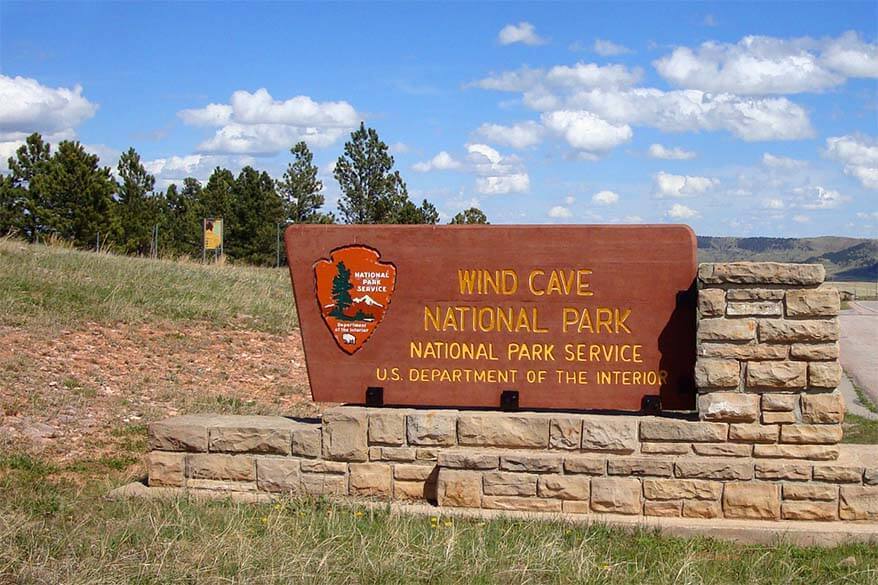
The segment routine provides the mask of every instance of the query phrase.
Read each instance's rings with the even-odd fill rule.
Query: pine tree
[[[131,253],[145,254],[149,251],[154,227],[159,223],[163,204],[162,198],[153,194],[155,178],[146,171],[139,155],[133,147],[121,155],[118,165],[119,184],[117,188],[119,224],[121,232],[120,243],[124,251]]]
[[[471,207],[455,215],[449,223],[450,224],[489,224],[487,217],[483,211],[475,207]]]
[[[34,183],[34,177],[45,172],[50,160],[51,145],[44,142],[39,133],[33,133],[26,138],[26,143],[18,148],[14,157],[7,159],[10,173],[4,196],[4,209],[9,205],[7,219],[11,228],[19,231],[21,235],[31,241],[35,241],[46,230],[45,225],[51,222],[52,204]]]
[[[202,221],[206,214],[202,212],[202,186],[197,179],[189,177],[184,179],[182,190],[174,184],[168,186],[165,195],[167,219],[164,223],[167,243],[165,248],[176,254],[200,256],[202,244]]]
[[[273,265],[276,257],[275,252],[277,224],[283,221],[284,214],[283,201],[277,193],[274,182],[266,172],[260,172],[247,165],[241,171],[232,188],[232,203],[230,217],[223,222],[227,236],[225,248],[231,258],[255,264]]]
[[[335,306],[330,313],[330,315],[340,319],[346,319],[344,311],[352,305],[353,301],[349,291],[354,288],[350,279],[351,273],[342,260],[337,263],[337,275],[333,278],[332,289],[332,297],[335,303]]]
[[[376,131],[361,122],[360,128],[351,134],[351,140],[344,145],[344,154],[338,160],[333,174],[341,187],[342,195],[338,205],[343,221],[356,224],[405,223],[424,223],[433,218],[430,206],[415,207],[409,199],[406,185],[398,171],[392,171],[394,161],[386,144],[380,140]]]
[[[294,223],[334,223],[334,215],[318,211],[325,204],[325,199],[321,192],[324,186],[318,178],[318,169],[313,163],[313,155],[305,142],[299,142],[289,150],[295,159],[289,164],[282,180],[277,182],[277,190],[284,201],[286,212],[286,221]]]

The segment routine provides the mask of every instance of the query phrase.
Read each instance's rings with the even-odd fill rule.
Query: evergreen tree
[[[11,176],[0,176],[0,236],[19,231],[23,225],[25,218],[23,213],[22,198],[22,190],[13,186],[13,181]]]
[[[207,214],[202,212],[202,186],[197,179],[189,177],[185,179],[181,190],[174,183],[167,188],[165,195],[167,219],[164,223],[166,236],[164,241],[168,242],[164,248],[176,254],[200,256],[202,245],[202,221]]]
[[[42,233],[46,231],[45,224],[50,223],[50,219],[53,214],[53,204],[34,182],[34,177],[45,172],[50,160],[50,145],[44,142],[39,133],[33,133],[26,138],[26,143],[18,148],[14,157],[7,159],[10,173],[3,197],[6,220],[9,224],[9,229],[17,229],[27,240],[34,241]]]
[[[204,188],[200,190],[199,204],[200,210],[204,217],[213,218],[227,218],[232,212],[233,191],[236,181],[232,172],[226,168],[216,167],[210,176]]]
[[[406,224],[436,224],[439,219],[439,214],[435,207],[430,203],[425,198],[420,206],[416,206],[409,200],[405,201],[400,209],[395,214],[393,223]]]
[[[380,140],[376,131],[361,123],[360,128],[351,134],[351,140],[344,145],[344,154],[339,158],[333,174],[342,190],[339,208],[343,222],[359,224],[398,223],[404,220],[410,223],[421,223],[431,217],[430,209],[424,206],[420,208],[421,214],[412,210],[418,210],[409,199],[406,185],[398,171],[392,171],[394,161],[386,144]]]
[[[484,212],[477,208],[471,207],[455,215],[449,223],[450,224],[489,224],[487,217]]]
[[[334,218],[332,214],[323,213],[318,210],[324,205],[325,199],[321,192],[323,188],[322,182],[317,178],[318,169],[313,163],[313,155],[305,142],[298,142],[290,151],[294,158],[293,162],[289,163],[282,181],[278,181],[277,187],[280,195],[284,201],[286,212],[286,221],[294,223],[334,223]]]
[[[162,198],[153,194],[155,178],[147,172],[141,161],[141,158],[134,148],[130,149],[121,155],[118,165],[119,184],[117,188],[119,224],[121,234],[120,243],[123,250],[129,253],[145,254],[149,252],[152,239],[154,226],[159,224],[163,205]]]
[[[37,193],[41,203],[38,212],[39,229],[73,241],[78,246],[92,246],[99,234],[102,241],[112,241],[117,234],[117,219],[115,214],[113,195],[116,186],[107,167],[100,167],[98,156],[87,153],[79,142],[61,141],[57,151],[45,165],[40,165],[41,171],[33,175],[28,190]]]
[[[337,265],[337,275],[333,278],[332,289],[332,297],[335,303],[335,306],[330,313],[330,315],[340,319],[346,319],[344,311],[353,304],[353,300],[350,294],[350,290],[354,288],[350,279],[351,273],[342,260]]]
[[[229,218],[223,223],[227,236],[225,248],[230,257],[250,263],[268,265],[274,264],[277,224],[282,222],[284,217],[283,201],[277,193],[274,182],[266,172],[260,172],[247,165],[241,171],[232,188],[232,209]]]

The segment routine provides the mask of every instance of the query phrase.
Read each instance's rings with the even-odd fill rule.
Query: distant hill
[[[698,262],[749,261],[767,261],[813,263],[818,262],[825,266],[827,273],[827,279],[851,281],[874,281],[878,276],[878,240],[827,236],[811,238],[778,238],[758,237],[746,238],[697,236]]]

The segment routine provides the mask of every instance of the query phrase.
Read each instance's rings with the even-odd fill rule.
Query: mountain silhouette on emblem
[[[352,300],[354,304],[362,304],[368,306],[384,307],[383,305],[373,299],[367,294],[361,297],[353,298]]]

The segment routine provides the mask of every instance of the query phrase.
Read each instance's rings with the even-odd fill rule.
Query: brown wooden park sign
[[[696,243],[692,230],[686,226],[371,226],[297,225],[287,228],[285,242],[314,401],[399,405],[497,408],[504,405],[526,409],[609,410],[639,411],[655,408],[659,396],[662,409],[693,409],[694,401]]]

